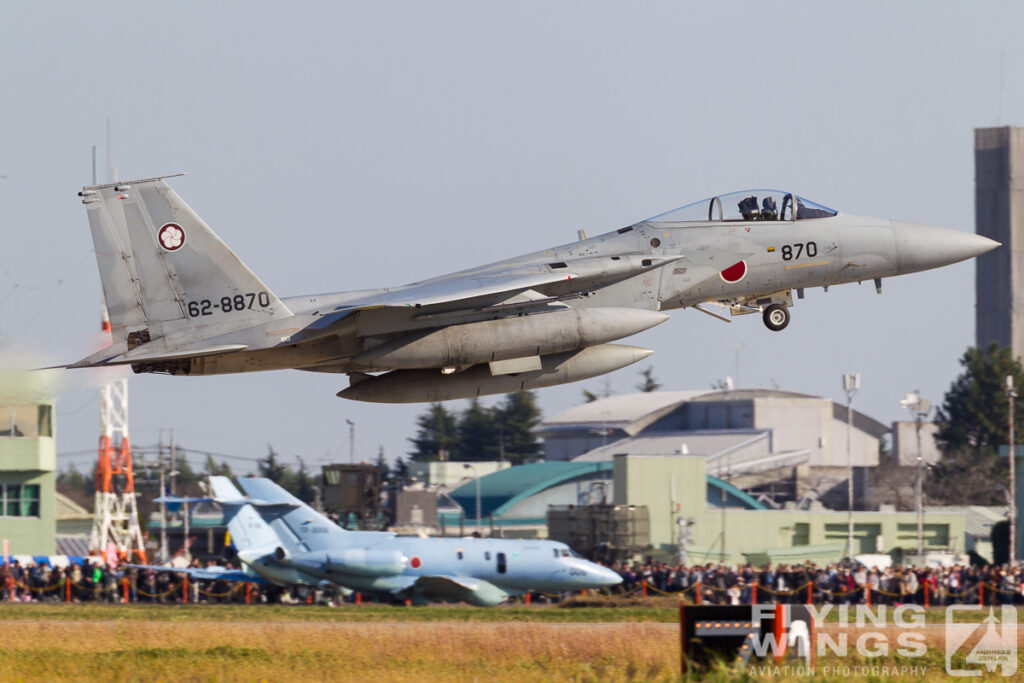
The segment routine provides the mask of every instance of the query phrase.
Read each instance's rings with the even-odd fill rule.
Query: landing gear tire
[[[763,321],[766,327],[773,331],[780,331],[786,328],[790,321],[790,314],[786,306],[779,304],[772,304],[765,309],[763,313]]]

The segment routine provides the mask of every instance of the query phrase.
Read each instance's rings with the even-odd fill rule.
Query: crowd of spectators
[[[185,581],[182,573],[130,567],[112,568],[84,557],[81,562],[73,562],[65,567],[53,566],[45,562],[23,564],[16,559],[8,564],[0,564],[0,602],[146,602],[167,604],[188,602],[205,603],[307,602],[314,598],[325,599],[325,593],[301,588],[287,590],[264,584],[221,580]],[[200,567],[199,560],[194,560],[191,566]]]
[[[708,604],[792,603],[897,605],[901,604],[940,605],[959,604],[1024,604],[1024,571],[1018,566],[958,566],[938,568],[895,565],[885,568],[831,564],[820,566],[812,563],[758,567],[715,564],[687,566],[650,560],[612,565],[624,582],[612,592],[681,595],[692,602]],[[64,567],[14,561],[0,566],[0,601],[102,602],[207,603],[320,602],[341,600],[337,594],[300,587],[289,590],[263,584],[222,580],[186,581],[181,573],[129,567],[111,568],[87,558]]]
[[[644,589],[667,594],[682,593],[692,600],[710,604],[750,604],[755,598],[758,603],[786,602],[790,603],[875,604],[1023,604],[1024,572],[1020,567],[998,566],[957,566],[936,568],[896,565],[886,568],[829,564],[822,567],[812,563],[756,567],[750,564],[729,566],[711,563],[693,566],[673,565],[649,560],[645,562],[629,563],[623,562],[613,567],[623,578],[622,591],[629,593]]]

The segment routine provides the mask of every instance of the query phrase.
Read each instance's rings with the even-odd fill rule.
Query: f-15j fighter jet
[[[766,327],[778,331],[788,326],[794,290],[800,298],[806,288],[870,281],[929,269],[975,257],[999,246],[998,242],[960,230],[844,214],[784,191],[754,190],[715,197],[602,234],[510,259],[398,287],[318,295],[280,298],[253,274],[166,182],[164,177],[85,187],[80,194],[88,212],[114,344],[68,367],[130,365],[135,372],[196,375],[287,369],[348,374],[349,386],[338,393],[343,398],[375,402],[427,402],[533,389],[585,379],[627,366],[648,356],[652,350],[610,343],[662,323],[671,309],[692,308],[726,319],[706,307],[710,303],[734,314],[761,312]]]

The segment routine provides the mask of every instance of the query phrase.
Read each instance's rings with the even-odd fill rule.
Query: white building
[[[855,497],[859,503],[864,494],[867,469],[879,465],[880,440],[890,429],[866,415],[853,410],[852,430],[847,429],[847,407],[825,398],[778,390],[728,390],[637,393],[606,398],[577,406],[545,420],[535,430],[544,440],[547,460],[609,461],[616,455],[698,455],[707,459],[707,472],[777,505],[818,499],[831,506],[845,508],[848,467],[854,466]],[[851,446],[847,452],[848,431]]]

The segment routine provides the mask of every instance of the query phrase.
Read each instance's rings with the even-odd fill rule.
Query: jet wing
[[[388,294],[386,305],[396,307],[421,307],[470,299],[520,292],[546,285],[570,280],[578,276],[574,271],[566,271],[550,272],[504,273],[473,275],[450,280],[435,281],[412,285]]]
[[[457,273],[380,292],[363,300],[339,306],[307,327],[307,333],[321,331],[356,313],[371,313],[388,309],[413,309],[417,319],[457,318],[463,315],[504,308],[545,308],[557,303],[559,299],[572,298],[592,287],[607,285],[647,271],[656,269],[678,260],[679,256],[659,256],[639,254],[623,254],[610,256],[578,258],[562,262],[494,267]]]
[[[409,579],[408,585],[394,592],[413,591],[428,600],[435,600],[451,602],[463,601],[476,606],[492,606],[500,604],[509,597],[509,593],[485,580],[469,576],[442,575],[405,577]]]
[[[269,581],[257,575],[247,573],[242,570],[229,569],[221,567],[193,568],[178,568],[169,566],[153,565],[125,564],[126,567],[163,572],[171,572],[187,575],[190,579],[199,580],[214,580],[241,581],[269,585]]]

